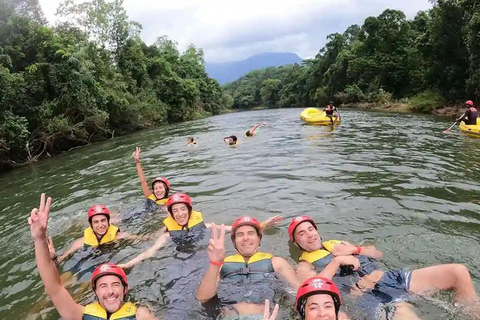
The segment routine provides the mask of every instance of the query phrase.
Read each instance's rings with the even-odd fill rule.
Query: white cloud
[[[204,49],[207,61],[217,62],[242,59],[260,52],[287,51],[296,53],[305,58],[314,56],[325,43],[327,35],[334,32],[342,32],[352,24],[362,24],[366,17],[379,14],[387,8],[403,10],[410,19],[419,11],[430,8],[431,4],[426,0],[407,0],[399,1],[377,0],[244,0],[240,1],[198,0],[125,0],[124,5],[131,19],[140,22],[143,26],[142,37],[148,44],[153,43],[158,36],[166,35],[173,40],[177,41],[182,51],[191,43]],[[61,0],[39,0],[49,22],[55,22],[55,12]]]

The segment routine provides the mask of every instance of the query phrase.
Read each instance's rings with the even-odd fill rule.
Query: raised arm
[[[260,223],[262,230],[264,230],[268,228],[273,227],[277,225],[282,221],[283,221],[283,217],[279,215],[277,215],[272,217]]]
[[[124,269],[130,268],[134,266],[140,262],[151,257],[161,248],[167,243],[170,238],[170,233],[166,232],[159,237],[154,244],[154,245],[147,250],[128,262],[124,264],[121,264],[118,266]]]
[[[225,228],[223,225],[219,227],[212,223],[212,234],[208,248],[208,254],[210,261],[209,266],[197,291],[197,298],[201,303],[205,303],[215,296],[216,294],[220,277],[220,270],[225,258]],[[220,231],[220,235],[218,235],[218,231]]]
[[[288,263],[285,259],[278,257],[274,257],[272,258],[272,262],[275,272],[277,273],[282,277],[284,281],[288,282],[294,289],[298,289],[301,283],[298,279],[294,270]]]
[[[148,198],[152,193],[146,181],[146,179],[140,161],[140,152],[141,150],[138,146],[132,156],[135,159],[137,172],[140,180],[142,189],[145,197]]]
[[[255,130],[259,128],[261,126],[267,125],[267,123],[266,122],[262,122],[262,123],[257,124],[251,129],[250,130],[251,133],[254,134]]]
[[[55,264],[51,259],[47,239],[46,232],[48,224],[49,212],[52,200],[50,197],[45,202],[45,194],[41,194],[40,208],[33,209],[28,220],[32,237],[34,241],[36,261],[40,276],[43,282],[46,292],[50,297],[61,317],[66,320],[81,320],[83,316],[83,307],[75,302],[72,297],[63,286]]]
[[[59,257],[56,256],[56,254],[53,243],[52,237],[51,236],[47,239],[48,249],[49,247],[50,256],[52,260],[59,264],[68,257],[76,251],[82,248],[84,244],[84,239],[83,237],[76,240],[75,240],[70,249],[66,251]]]

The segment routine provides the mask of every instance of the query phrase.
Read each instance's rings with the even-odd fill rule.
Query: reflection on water
[[[480,240],[480,175],[477,158],[480,142],[457,133],[443,134],[449,122],[428,116],[350,111],[342,111],[343,124],[335,128],[303,125],[299,119],[300,109],[257,111],[224,115],[192,122],[167,126],[83,148],[1,176],[0,249],[0,319],[24,318],[33,308],[44,310],[43,320],[58,320],[58,315],[45,300],[43,288],[36,269],[26,218],[31,208],[38,205],[38,195],[44,191],[55,199],[49,229],[59,253],[68,248],[87,226],[86,211],[93,204],[104,203],[117,215],[122,230],[134,234],[152,234],[160,229],[165,211],[145,204],[131,154],[137,145],[142,148],[142,163],[148,180],[160,175],[169,177],[173,191],[188,192],[192,197],[195,209],[203,212],[206,222],[231,224],[236,217],[247,214],[263,219],[281,213],[287,220],[277,228],[267,231],[262,241],[262,250],[294,261],[299,253],[288,242],[288,219],[302,213],[315,217],[324,239],[341,239],[374,244],[385,252],[384,267],[394,269],[409,266],[420,267],[437,263],[460,262],[468,266],[477,288],[480,281],[480,259],[478,255]],[[163,319],[208,319],[193,296],[208,262],[206,251],[209,236],[207,232],[198,236],[196,243],[172,243],[158,252],[154,257],[135,266],[128,274],[131,289],[129,295],[134,301],[150,305]],[[61,266],[61,273],[71,272],[79,281],[68,289],[83,303],[93,302],[94,294],[88,289],[91,267],[108,259],[114,262],[125,262],[151,246],[155,239],[144,242],[123,240],[102,252],[78,251]],[[447,303],[448,297],[440,295],[427,299],[420,299],[414,303],[424,319],[458,319],[463,318]],[[282,301],[282,317],[290,318],[294,293],[290,291]],[[268,122],[254,138],[243,138],[244,130],[263,120]],[[232,133],[242,138],[237,148],[228,148],[221,139]],[[185,147],[186,136],[194,136],[199,144],[195,149]],[[227,255],[234,252],[232,244],[227,242]]]

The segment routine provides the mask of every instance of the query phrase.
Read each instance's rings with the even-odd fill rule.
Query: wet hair
[[[193,137],[188,137],[187,140],[188,143],[194,143],[195,142]]]
[[[246,136],[249,137],[253,135],[251,131],[249,130],[248,129],[245,133]]]

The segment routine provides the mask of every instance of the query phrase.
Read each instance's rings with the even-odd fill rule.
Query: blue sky
[[[205,59],[209,62],[220,62],[244,59],[259,52],[293,52],[304,58],[312,58],[325,43],[327,34],[344,31],[351,24],[362,24],[367,16],[378,15],[387,8],[403,10],[410,20],[418,11],[432,8],[428,0],[404,0],[400,1],[372,0],[246,0],[239,1],[195,0],[125,0],[124,5],[131,20],[135,20],[143,25],[142,38],[149,44],[153,43],[157,37],[165,35],[178,43],[180,50],[184,50],[191,43],[205,50]],[[55,24],[55,12],[61,0],[39,0],[45,14],[50,23]]]

